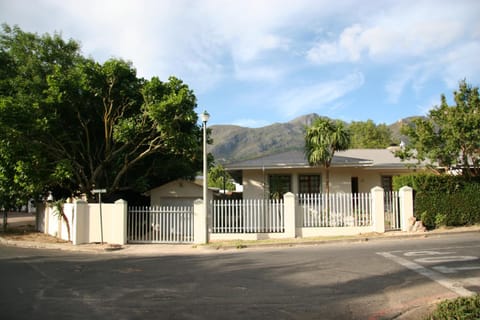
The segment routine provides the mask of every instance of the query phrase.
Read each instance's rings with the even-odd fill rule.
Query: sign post
[[[91,193],[98,194],[99,207],[100,215],[100,221],[101,239],[101,244],[103,244],[103,227],[102,210],[101,195],[102,193],[106,193],[108,191],[105,189],[93,189]]]

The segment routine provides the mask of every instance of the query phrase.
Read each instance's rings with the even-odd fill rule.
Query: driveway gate
[[[192,243],[194,240],[193,229],[194,231],[193,220],[193,206],[175,207],[129,207],[127,221],[127,243]]]

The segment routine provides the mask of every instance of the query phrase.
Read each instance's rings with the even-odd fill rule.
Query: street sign
[[[102,208],[101,195],[102,193],[106,193],[108,191],[105,189],[93,189],[91,193],[98,194],[99,198],[98,197],[99,202],[100,220],[101,242],[103,245],[103,225]]]

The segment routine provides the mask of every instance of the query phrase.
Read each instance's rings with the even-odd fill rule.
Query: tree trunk
[[[7,231],[8,217],[8,210],[4,210],[3,213],[3,232],[6,232]]]

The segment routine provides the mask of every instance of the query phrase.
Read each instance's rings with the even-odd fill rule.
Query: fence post
[[[385,232],[385,226],[384,195],[384,189],[378,186],[371,189],[372,199],[372,216],[373,220],[374,232],[383,233]]]
[[[194,201],[194,244],[206,244],[208,241],[208,232],[207,217],[207,213],[204,209],[203,201],[202,199],[198,199]]]
[[[120,199],[114,202],[115,206],[115,213],[120,216],[115,216],[114,222],[114,226],[113,235],[115,239],[113,239],[113,243],[120,244],[127,244],[127,225],[128,205],[127,201],[123,200],[124,199]]]
[[[293,193],[289,192],[284,195],[284,233],[287,238],[296,238],[296,220],[295,216],[296,202],[296,197]]]
[[[40,231],[39,232],[45,233],[45,227],[46,207],[44,202],[37,202],[36,205],[36,231]]]
[[[413,213],[413,190],[411,187],[405,186],[399,190],[400,206],[400,213],[401,227],[402,231],[408,231],[409,223],[410,225],[409,220],[414,216]]]
[[[74,203],[74,217],[73,222],[71,227],[72,229],[72,244],[77,245],[89,242],[89,231],[90,225],[89,227],[88,208],[88,203],[83,200],[76,200]]]

